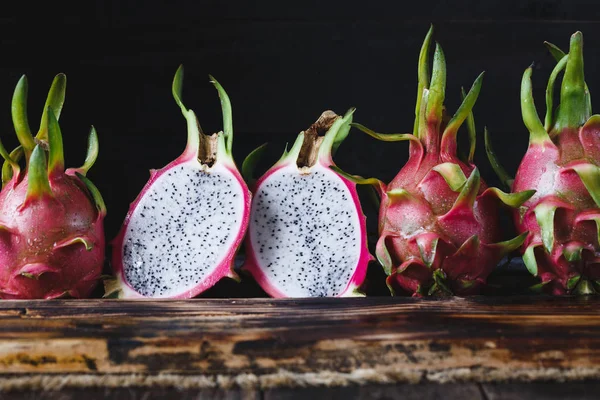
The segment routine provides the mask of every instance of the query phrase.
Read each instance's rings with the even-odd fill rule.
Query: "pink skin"
[[[13,178],[0,193],[0,224],[8,228],[0,234],[0,255],[3,260],[3,267],[0,271],[0,297],[6,299],[49,299],[63,296],[81,298],[88,297],[97,284],[102,270],[104,258],[104,239],[103,224],[104,214],[99,212],[93,203],[83,183],[74,174],[73,170],[67,170],[66,174],[51,177],[50,181],[53,197],[47,196],[30,200],[24,205],[28,183],[28,176]],[[78,237],[83,238],[93,247],[88,251],[83,243],[70,241]]]
[[[600,279],[600,271],[596,254],[598,248],[597,229],[595,222],[589,218],[600,215],[600,211],[578,174],[573,169],[579,165],[596,162],[600,156],[600,125],[595,116],[580,129],[566,129],[552,136],[552,142],[531,143],[519,167],[513,186],[513,191],[532,189],[537,190],[536,194],[524,204],[521,212],[515,210],[514,217],[516,226],[519,232],[530,232],[522,248],[523,253],[529,245],[540,245],[534,250],[538,267],[538,276],[552,294],[568,294],[567,282],[571,278],[582,275],[589,279],[596,280]],[[535,216],[534,210],[540,203],[557,205],[554,220],[554,238],[552,251],[549,253],[543,248],[541,230]],[[568,262],[562,251],[570,246],[578,246],[583,248],[581,261]]]
[[[500,238],[497,218],[499,202],[487,192],[485,183],[481,181],[474,207],[452,207],[460,193],[452,191],[442,176],[432,168],[444,162],[451,162],[460,166],[467,179],[474,170],[474,166],[465,164],[452,154],[436,152],[438,145],[434,147],[423,156],[420,151],[412,151],[408,162],[382,193],[379,222],[381,234],[390,257],[391,274],[388,278],[388,284],[394,291],[407,292],[417,296],[419,287],[432,285],[432,271],[442,269],[446,275],[450,289],[456,294],[475,294],[503,255],[501,250],[493,246]],[[401,188],[410,193],[415,199],[403,201],[390,201],[386,192]],[[424,263],[421,248],[429,256],[430,268]],[[468,240],[474,235],[478,235],[479,243]],[[466,288],[461,281],[472,282]],[[439,240],[434,253],[435,240]],[[383,242],[378,253],[382,254]]]
[[[367,269],[369,262],[374,260],[374,257],[369,253],[366,240],[366,217],[362,213],[355,183],[350,181],[339,175],[338,175],[347,187],[352,196],[354,202],[360,212],[360,227],[363,234],[361,237],[361,251],[355,272],[345,289],[336,297],[344,297],[350,295],[361,286],[366,276]],[[245,246],[247,250],[246,261],[244,267],[250,273],[265,292],[274,298],[287,298],[289,296],[281,292],[274,287],[263,272],[256,259],[254,250],[252,247],[251,240],[248,236],[245,242]],[[291,163],[281,163],[276,165],[270,169],[260,178],[257,181],[252,189],[253,193],[274,173],[280,169],[289,166]],[[319,158],[318,163],[327,168],[335,165],[331,157],[330,153]],[[290,161],[295,163],[295,160]]]
[[[140,193],[131,205],[118,236],[110,243],[113,248],[112,263],[114,273],[119,277],[123,285],[128,289],[126,297],[131,298],[137,297],[141,298],[145,297],[138,293],[127,283],[124,275],[122,259],[122,251],[124,235],[131,217],[139,202],[145,193],[162,174],[181,164],[191,162],[197,162],[197,152],[193,147],[188,146],[183,154],[163,168],[159,170],[151,170],[151,175],[149,180]],[[189,290],[168,298],[172,299],[186,299],[193,298],[214,285],[220,280],[225,277],[229,277],[234,279],[238,278],[233,269],[234,257],[244,237],[248,225],[250,209],[251,197],[249,190],[243,190],[244,198],[244,211],[242,221],[242,228],[236,237],[232,245],[220,264],[216,268],[213,273],[205,278],[201,283]],[[246,188],[245,182],[232,161],[225,163],[227,168],[234,176],[242,187]]]

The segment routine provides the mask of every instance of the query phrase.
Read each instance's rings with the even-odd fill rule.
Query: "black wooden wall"
[[[107,237],[114,237],[131,202],[148,179],[148,169],[161,167],[180,154],[186,141],[185,122],[171,96],[170,84],[178,64],[186,65],[185,104],[196,111],[206,132],[221,130],[221,116],[217,95],[206,75],[213,74],[227,90],[234,104],[234,154],[239,164],[250,150],[266,141],[272,144],[262,170],[278,158],[284,146],[328,108],[341,113],[353,105],[358,108],[354,119],[381,132],[408,132],[413,124],[418,49],[431,22],[435,27],[435,38],[444,48],[448,65],[447,107],[452,111],[458,106],[460,86],[469,87],[481,70],[487,71],[475,113],[479,134],[487,124],[500,157],[513,174],[527,146],[528,135],[520,116],[519,89],[522,71],[534,61],[534,89],[539,112],[543,116],[545,84],[554,62],[542,44],[545,39],[567,49],[570,34],[578,30],[584,32],[587,81],[593,95],[600,92],[600,82],[595,71],[600,68],[600,3],[589,0],[516,0],[411,2],[383,1],[246,1],[118,0],[80,2],[75,5],[28,2],[3,6],[0,24],[0,138],[11,148],[17,145],[10,116],[10,104],[13,88],[21,74],[28,74],[30,122],[37,125],[48,87],[55,73],[64,72],[68,75],[67,98],[61,120],[69,167],[83,162],[89,125],[96,125],[101,143],[100,158],[89,174],[102,191],[109,210],[106,222]],[[378,142],[354,130],[335,158],[340,166],[350,172],[390,180],[407,159],[407,144]],[[484,177],[492,184],[498,183],[486,159],[481,134],[476,157]]]

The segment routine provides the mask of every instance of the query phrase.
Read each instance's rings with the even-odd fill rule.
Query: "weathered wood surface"
[[[554,298],[540,297],[485,297],[440,299],[380,298],[286,300],[258,299],[200,299],[189,301],[110,301],[104,300],[0,301],[0,389],[40,388],[145,386],[190,389],[232,388],[259,389],[305,386],[333,386],[400,383],[538,381],[558,380],[571,381],[600,378],[600,300],[596,298]]]

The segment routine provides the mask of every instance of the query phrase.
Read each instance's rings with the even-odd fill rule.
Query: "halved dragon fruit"
[[[211,135],[205,135],[201,130],[194,112],[183,105],[182,98],[183,67],[179,67],[173,82],[173,95],[187,121],[188,133],[187,145],[183,154],[162,169],[151,171],[151,177],[137,198],[132,204],[119,234],[113,242],[113,268],[116,278],[105,281],[106,296],[126,298],[146,297],[157,298],[192,298],[212,286],[223,277],[238,278],[233,269],[233,260],[247,227],[250,205],[250,192],[237,169],[232,156],[233,129],[231,104],[228,96],[219,83],[211,76],[211,81],[218,91],[222,104],[224,131]]]
[[[477,293],[502,257],[522,244],[526,234],[501,242],[501,232],[498,221],[499,207],[502,203],[511,207],[519,207],[534,191],[510,194],[486,186],[473,162],[475,143],[474,123],[470,116],[481,87],[483,74],[478,77],[454,116],[448,120],[444,118],[446,67],[444,55],[440,46],[436,45],[431,76],[428,71],[429,47],[432,32],[431,28],[425,39],[419,58],[416,116],[413,134],[378,134],[359,124],[352,125],[380,140],[389,141],[406,140],[410,142],[408,161],[389,184],[350,176],[357,183],[374,183],[381,196],[379,223],[380,237],[376,246],[376,255],[388,276],[387,282],[392,293],[406,293],[418,296],[430,294],[458,294],[463,295]],[[466,163],[457,156],[457,134],[459,127],[469,118],[471,146]]]
[[[332,154],[347,136],[354,109],[350,109],[343,118],[330,111],[325,111],[311,127],[299,134],[292,148],[256,182],[253,189],[254,195],[246,244],[247,259],[244,268],[249,271],[264,290],[273,297],[336,297],[359,295],[358,290],[365,277],[367,266],[372,257],[368,252],[364,214],[361,209],[355,184],[331,169],[334,165]],[[244,172],[257,154],[251,154],[242,168]]]
[[[20,146],[9,154],[0,142],[0,153],[5,160],[2,170],[3,187],[0,196],[0,299],[49,299],[61,297],[88,297],[99,281],[103,266],[105,245],[103,225],[106,209],[99,191],[85,175],[95,162],[98,152],[98,140],[93,126],[89,138],[88,154],[82,167],[65,169],[62,134],[58,122],[64,101],[67,80],[63,73],[55,77],[47,99],[38,133],[32,136],[27,117],[27,80],[24,75],[18,83],[14,93],[12,105],[12,116]],[[25,157],[25,170],[21,169],[20,160]]]

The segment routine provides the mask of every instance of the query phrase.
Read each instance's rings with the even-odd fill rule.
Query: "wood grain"
[[[189,301],[114,301],[108,300],[4,301],[0,303],[0,383],[6,389],[84,387],[156,386],[193,389],[226,388],[260,389],[305,386],[335,386],[397,383],[539,381],[555,380],[572,381],[600,378],[600,299],[541,297],[487,297],[435,299],[383,298],[278,300],[268,299],[200,299]]]

